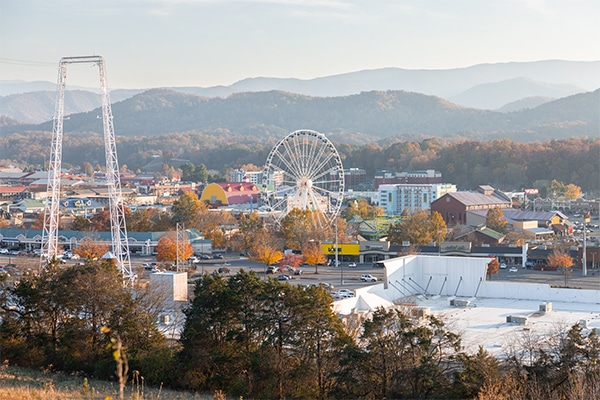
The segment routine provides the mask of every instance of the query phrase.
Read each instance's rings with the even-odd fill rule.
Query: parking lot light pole
[[[338,230],[337,215],[335,218],[335,265],[340,267],[341,277],[340,284],[344,286],[343,269],[343,264],[339,263],[338,236]]]

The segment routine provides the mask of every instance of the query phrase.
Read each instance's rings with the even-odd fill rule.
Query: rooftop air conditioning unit
[[[453,299],[451,300],[450,301],[450,305],[456,307],[467,307],[470,305],[470,301],[469,300],[459,299]]]
[[[547,302],[539,305],[539,311],[542,312],[548,312],[552,311],[552,303],[548,302]]]
[[[412,310],[412,315],[417,318],[423,318],[431,314],[430,307],[417,307]]]
[[[521,325],[527,325],[528,321],[528,317],[514,316],[507,316],[506,318],[506,322],[509,323],[515,323]]]

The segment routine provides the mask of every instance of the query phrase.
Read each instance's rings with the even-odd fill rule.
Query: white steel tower
[[[56,105],[53,124],[53,132],[48,176],[47,197],[45,209],[43,234],[42,239],[42,263],[58,256],[58,240],[60,191],[60,176],[62,152],[64,105],[64,94],[66,82],[67,65],[72,64],[91,63],[97,65],[99,69],[100,83],[102,98],[102,108],[106,164],[106,173],[108,190],[111,225],[112,251],[116,259],[116,263],[122,274],[127,285],[133,283],[134,275],[131,267],[123,199],[120,181],[112,113],[106,81],[104,61],[101,56],[84,56],[80,57],[63,57],[59,63]]]

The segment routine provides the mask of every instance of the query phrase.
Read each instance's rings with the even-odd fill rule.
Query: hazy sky
[[[555,59],[574,60],[600,60],[600,0],[43,0],[0,0],[0,80],[56,81],[58,61],[65,56],[100,55],[106,60],[108,88],[143,88],[169,86],[201,86],[228,85],[248,77],[291,77],[305,79],[367,69],[390,67],[413,69],[447,69],[485,63]],[[97,70],[84,65],[73,65],[68,68],[67,85],[97,86]]]

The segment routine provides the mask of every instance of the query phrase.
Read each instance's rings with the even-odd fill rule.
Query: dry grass
[[[0,369],[0,400],[38,400],[75,399],[80,400],[111,399],[115,400],[119,399],[119,387],[118,383],[94,380],[88,380],[84,377],[72,376],[56,373],[51,373],[8,366],[4,365]],[[129,382],[124,393],[124,399],[147,400],[155,399],[174,400],[192,399],[205,400],[213,399],[215,396],[205,395],[199,395],[189,392],[179,392],[157,388],[151,388]]]

